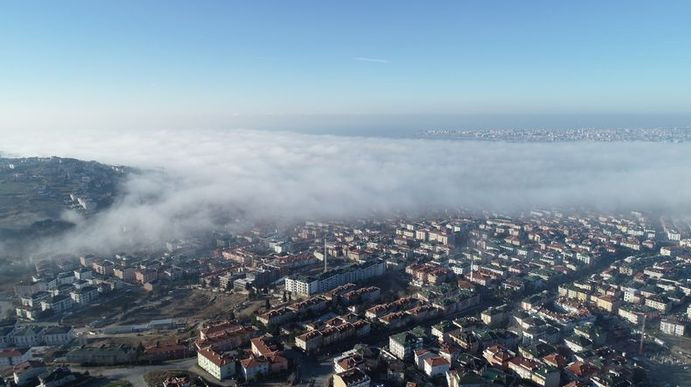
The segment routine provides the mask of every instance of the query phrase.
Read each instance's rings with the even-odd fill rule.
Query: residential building
[[[97,347],[88,347],[84,346],[76,348],[65,355],[65,358],[68,363],[78,364],[101,365],[110,365],[130,363],[136,359],[137,352],[135,348],[124,344],[122,345],[110,346],[104,345]]]
[[[42,344],[50,346],[60,346],[68,344],[75,338],[74,331],[71,327],[57,326],[46,327],[42,332]]]
[[[440,356],[435,356],[427,358],[423,361],[424,366],[424,370],[425,374],[429,377],[435,377],[438,375],[444,375],[450,368],[451,363],[446,359]]]
[[[197,353],[197,364],[203,369],[215,378],[219,380],[223,380],[233,376],[236,374],[236,359],[222,352],[218,352],[210,347],[199,349]]]
[[[385,270],[385,262],[379,259],[358,264],[354,264],[335,270],[328,271],[316,276],[308,277],[302,276],[285,278],[285,289],[294,294],[304,296],[308,296],[319,293],[323,293],[342,285],[349,283],[362,281],[366,279],[383,275]]]
[[[357,368],[354,368],[347,371],[340,373],[335,374],[333,377],[333,387],[369,387],[371,382],[370,377],[361,370]]]
[[[400,360],[408,360],[412,359],[415,350],[420,348],[423,343],[423,338],[412,331],[409,331],[389,336],[389,351]]]
[[[660,324],[660,329],[663,333],[676,336],[684,336],[686,331],[686,325],[687,325],[685,321],[679,318],[673,317],[666,317],[661,319]]]

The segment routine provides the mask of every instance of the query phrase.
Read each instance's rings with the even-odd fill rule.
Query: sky
[[[687,1],[529,1],[152,1],[8,1],[0,2],[0,131],[33,128],[49,129],[186,128],[270,128],[331,127],[333,132],[356,125],[411,126],[411,121],[420,126],[432,121],[447,125],[511,125],[515,120],[496,117],[525,117],[520,125],[594,126],[603,125],[683,125],[691,123],[691,4]]]

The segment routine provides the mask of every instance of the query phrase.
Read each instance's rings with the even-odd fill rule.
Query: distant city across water
[[[411,138],[428,137],[429,131],[471,131],[494,130],[524,130],[528,129],[561,131],[565,130],[612,129],[681,129],[691,131],[691,115],[655,115],[651,114],[629,115],[594,114],[536,114],[532,115],[518,114],[487,114],[403,115],[392,115],[352,114],[350,115],[303,115],[245,116],[233,117],[228,120],[226,127],[266,130],[288,131],[309,134],[374,137]]]

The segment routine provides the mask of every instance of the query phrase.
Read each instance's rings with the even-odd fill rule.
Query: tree
[[[142,342],[140,341],[136,348],[136,360],[138,361],[142,360],[144,354],[145,348]]]
[[[267,298],[265,301],[265,307],[266,309],[270,309],[271,307],[270,300]]]
[[[288,300],[287,292],[284,289],[283,294],[283,301],[285,304]]]

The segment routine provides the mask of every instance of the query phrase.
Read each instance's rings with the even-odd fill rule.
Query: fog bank
[[[2,133],[1,152],[16,156],[62,156],[140,168],[142,172],[132,176],[126,184],[123,197],[110,209],[87,221],[81,221],[75,230],[49,247],[55,250],[76,251],[83,250],[108,251],[139,247],[215,227],[225,221],[225,215],[241,212],[249,219],[288,219],[349,217],[381,212],[406,211],[463,207],[509,211],[540,207],[589,207],[607,210],[650,209],[687,213],[691,202],[691,144],[645,143],[519,143],[475,142],[335,136],[247,130],[217,130],[211,131],[170,130],[164,131],[20,132]]]

